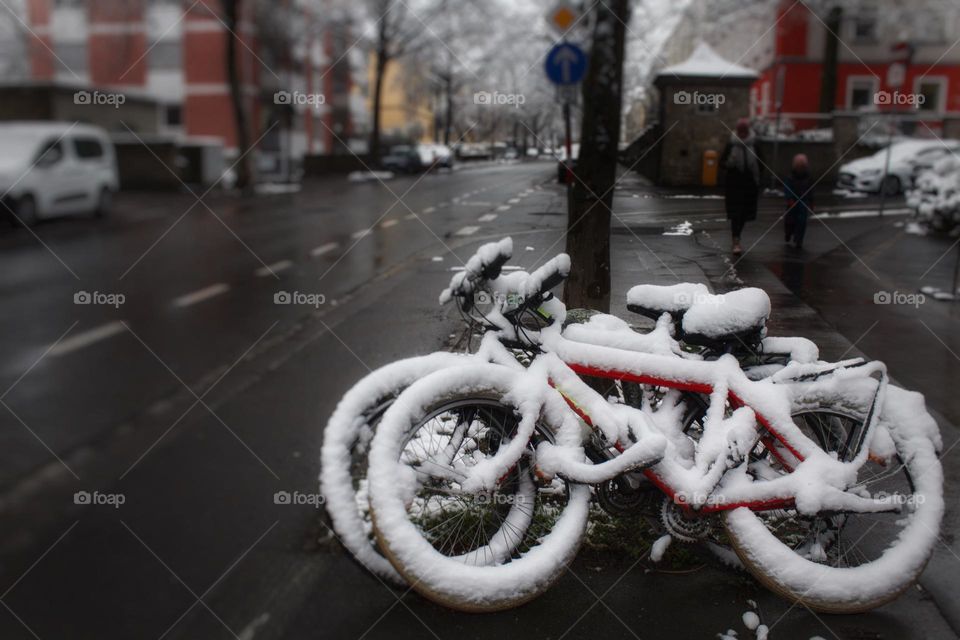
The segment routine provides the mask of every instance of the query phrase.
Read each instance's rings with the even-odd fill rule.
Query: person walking
[[[809,169],[809,162],[806,154],[796,154],[793,159],[791,172],[785,182],[785,195],[787,202],[787,209],[784,219],[785,242],[789,244],[792,240],[796,249],[802,249],[803,242],[806,230],[808,216],[813,213],[814,201],[814,184]]]
[[[735,132],[725,147],[720,160],[720,165],[725,171],[725,205],[727,217],[730,221],[732,238],[732,251],[734,255],[742,255],[741,236],[746,222],[756,220],[759,195],[761,161],[748,119],[742,117],[737,123]]]

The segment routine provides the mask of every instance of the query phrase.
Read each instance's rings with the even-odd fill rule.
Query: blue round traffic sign
[[[587,66],[587,56],[581,48],[573,44],[564,42],[553,47],[548,54],[545,61],[545,70],[548,78],[552,83],[560,85],[572,85],[580,82],[585,74]]]

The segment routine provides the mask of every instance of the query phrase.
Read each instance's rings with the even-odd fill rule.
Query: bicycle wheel
[[[871,458],[862,466],[853,489],[872,497],[893,496],[902,511],[887,513],[802,513],[795,509],[753,513],[745,507],[725,514],[724,524],[731,545],[748,570],[765,586],[789,600],[801,602],[813,610],[830,613],[855,613],[870,610],[895,599],[917,579],[932,552],[943,511],[942,473],[934,445],[923,428],[915,428],[910,422],[927,415],[921,404],[919,413],[894,409],[904,426],[890,430],[896,452],[884,463]],[[795,416],[798,426],[826,451],[841,452],[849,431],[861,418],[837,409],[804,410]],[[753,463],[755,476],[783,473],[772,455]]]
[[[321,453],[320,487],[333,528],[341,542],[358,562],[368,570],[383,579],[398,585],[405,584],[404,580],[377,548],[370,519],[366,477],[369,446],[381,417],[400,393],[415,381],[437,370],[465,363],[468,355],[441,352],[396,362],[385,366],[367,375],[351,388],[343,397],[326,425]]]
[[[556,394],[544,387],[545,401],[519,398],[510,389],[524,389],[523,374],[494,365],[477,365],[439,371],[410,386],[385,414],[370,449],[369,488],[374,529],[384,554],[418,593],[445,606],[464,611],[496,611],[520,605],[545,591],[561,574],[579,547],[588,514],[589,488],[555,479],[546,483],[536,477],[533,457],[537,443],[552,440],[568,412]],[[568,436],[580,427],[566,422]]]

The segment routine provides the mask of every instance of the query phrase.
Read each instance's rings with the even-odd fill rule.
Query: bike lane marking
[[[226,283],[217,283],[177,297],[173,301],[173,307],[183,308],[191,306],[227,292],[231,288]]]
[[[319,246],[311,250],[310,255],[315,258],[322,256],[338,248],[339,244],[336,242],[331,242],[326,244]]]
[[[55,357],[63,356],[88,346],[124,331],[125,327],[122,321],[112,321],[83,332],[76,334],[57,343],[48,350],[48,356]]]
[[[266,277],[286,270],[293,266],[293,262],[289,260],[281,260],[255,270],[255,275],[258,277]]]

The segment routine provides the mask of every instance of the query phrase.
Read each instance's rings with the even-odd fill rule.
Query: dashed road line
[[[465,226],[454,233],[454,235],[459,236],[466,236],[471,235],[477,232],[481,228],[478,226]]]
[[[479,217],[477,222],[491,222],[499,216],[496,214],[490,213]]]
[[[288,269],[293,266],[293,262],[289,260],[281,260],[259,268],[255,270],[255,276],[262,277],[270,276]]]
[[[406,220],[411,220],[419,218],[418,214],[414,213],[411,213],[404,216],[405,221]]]
[[[337,242],[331,242],[320,246],[316,247],[310,251],[310,255],[315,258],[320,257],[337,249],[339,245]]]
[[[510,209],[512,207],[509,205],[501,205],[496,208],[497,211],[506,211]]]
[[[74,335],[68,338],[61,340],[48,350],[47,354],[52,357],[57,357],[65,355],[78,350],[124,331],[126,326],[120,321],[113,321]]]
[[[506,201],[510,204],[516,204],[520,202],[520,199],[518,198],[512,198]]]
[[[351,238],[357,240],[361,239],[371,234],[371,229],[362,229],[351,234]]]
[[[436,207],[431,206],[424,209],[422,213],[427,214],[433,213],[435,210],[436,212]]]
[[[398,224],[398,220],[394,218],[393,218],[385,220],[381,224],[381,228],[385,228],[383,229],[389,228],[397,224]]]
[[[226,292],[231,287],[224,283],[217,283],[178,297],[173,300],[173,306],[180,308],[188,307]]]

